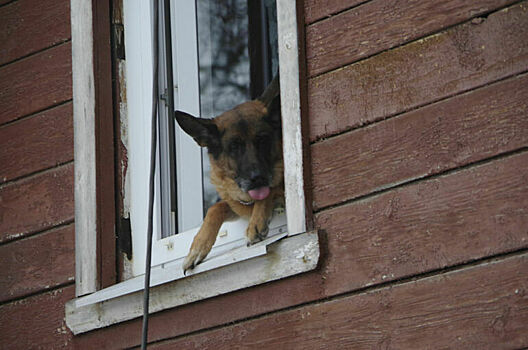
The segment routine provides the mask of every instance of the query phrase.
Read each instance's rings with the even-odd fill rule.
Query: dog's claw
[[[264,240],[267,236],[269,231],[269,229],[267,225],[261,230],[260,230],[255,225],[251,230],[249,226],[246,233],[247,245],[247,247]]]
[[[192,249],[186,257],[183,262],[182,266],[184,275],[186,275],[186,272],[193,269],[202,261],[206,254],[204,254],[197,250],[193,249]]]

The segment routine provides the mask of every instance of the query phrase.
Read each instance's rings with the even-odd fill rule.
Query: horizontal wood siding
[[[358,5],[367,1],[368,0],[305,0],[304,3],[305,19],[305,23],[309,24],[321,19],[328,17],[339,12]]]
[[[438,173],[499,154],[528,146],[528,75],[522,75],[419,109],[366,128],[362,128],[316,144],[312,148],[312,167],[314,190],[313,195],[315,208],[322,208],[418,178]]]
[[[414,0],[410,1],[388,0],[373,0],[361,6],[310,26],[306,29],[306,47],[308,76],[315,76],[374,54],[422,37],[477,16],[482,15],[499,8],[515,2],[514,0],[480,0],[477,7],[473,1],[459,0],[447,0],[439,2],[435,0]]]
[[[73,127],[72,104],[70,102],[63,105],[50,109],[26,119],[0,127],[0,140],[3,140],[4,145],[0,150],[0,183],[7,181],[73,160]]]
[[[526,1],[501,10],[513,1],[486,1],[476,7],[464,1],[451,1],[435,7],[432,2],[397,4],[407,6],[400,19],[390,17],[391,5],[374,0],[359,4],[354,1],[321,2],[320,14],[313,15],[319,2],[305,1],[308,32],[327,24],[346,38],[359,38],[357,31],[337,25],[339,17],[356,12],[371,17],[360,26],[366,32],[389,38],[370,46],[373,52],[352,59],[374,57],[309,79],[309,113],[315,213],[315,222],[324,243],[323,260],[319,271],[210,299],[153,315],[150,320],[150,341],[162,348],[363,348],[432,348],[437,331],[439,348],[521,348],[528,345],[524,324],[528,318],[523,288],[527,278],[519,271],[525,267],[528,244],[528,217],[526,212],[528,189],[528,168],[526,98],[527,67],[526,24]],[[75,337],[77,348],[122,348],[139,345],[140,319]],[[333,70],[353,62],[348,54],[340,54]],[[308,36],[307,46],[321,47],[334,43],[319,43]],[[390,30],[397,28],[412,35],[404,39]],[[498,256],[500,263],[490,264],[486,259]],[[493,11],[488,17],[467,21]],[[411,6],[426,6],[413,13]],[[451,19],[446,14],[447,9],[454,11]],[[229,322],[244,320],[232,327]],[[403,45],[387,52],[387,47]]]
[[[310,80],[308,84],[310,125],[310,137],[312,141],[367,124],[483,85],[528,70],[528,6],[524,2],[501,11],[490,14],[486,19],[454,27],[440,33],[383,53],[357,63]]]
[[[75,296],[73,285],[68,287],[59,289],[6,304],[0,306],[0,337],[2,341],[1,345],[3,349],[70,349],[74,348],[71,340],[73,336],[66,326],[64,319],[64,304]]]
[[[415,281],[405,283],[362,294],[342,297],[332,301],[291,310],[192,336],[184,339],[157,345],[152,349],[244,349],[267,348],[290,349],[467,349],[519,349],[528,346],[528,334],[525,327],[528,322],[528,294],[526,290],[528,283],[528,255],[524,255]]]
[[[19,298],[26,295],[69,283],[74,279],[74,240],[74,224],[66,226],[49,231],[45,233],[9,244],[0,246],[0,282],[0,302],[15,298]]]
[[[73,162],[65,165],[16,182],[7,184],[0,188],[0,242],[4,242],[25,236],[25,235],[52,228],[56,225],[73,221],[74,215],[73,188]]]
[[[69,0],[19,0],[0,8],[0,44],[0,66],[11,61],[68,40],[70,37],[70,13]]]
[[[328,249],[333,257],[323,269],[327,294],[332,295],[384,282],[451,266],[511,251],[528,248],[528,151],[520,154],[407,186],[343,206],[320,212],[316,217],[316,226],[326,231],[328,239]]]
[[[9,122],[29,114],[41,111],[45,109],[72,99],[71,62],[71,44],[69,42],[44,51],[0,68],[0,124]]]
[[[326,256],[319,271],[222,296],[153,315],[150,320],[150,339],[154,341],[221,325],[232,321],[275,311],[280,309],[356,291],[379,284],[454,266],[484,258],[528,248],[528,214],[525,210],[528,204],[528,177],[518,175],[528,173],[528,151],[510,157],[407,186],[403,188],[319,213],[316,217],[316,226],[325,232]],[[98,348],[129,347],[139,343],[140,319],[100,331],[79,336],[77,345],[84,349],[96,344]],[[128,337],[119,338],[118,334],[128,334]]]
[[[71,348],[72,333],[66,328],[64,320],[64,303],[74,297],[74,260],[73,143],[70,23],[70,0],[0,0],[0,263],[2,267],[0,274],[0,349],[52,349]]]
[[[528,1],[499,0],[467,1],[305,0],[305,8],[308,78],[308,110],[302,112],[310,127],[310,146],[315,227],[319,229],[323,255],[318,270],[157,313],[150,317],[149,338],[153,348],[209,349],[266,348],[306,349],[310,348],[399,349],[455,348],[460,349],[519,349],[528,347],[528,103]],[[73,172],[71,134],[71,45],[63,23],[51,23],[54,11],[66,13],[67,1],[16,0],[5,5],[0,1],[0,13],[12,13],[11,22],[0,23],[23,36],[21,48],[0,41],[0,171],[0,264],[0,337],[4,348],[122,349],[140,345],[141,322],[140,318],[73,337],[64,322],[64,302],[73,298]],[[56,33],[34,33],[39,39],[28,37],[38,23]],[[32,2],[42,12],[40,17],[31,11]]]

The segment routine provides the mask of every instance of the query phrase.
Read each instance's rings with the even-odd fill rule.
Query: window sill
[[[287,237],[274,243],[255,247],[255,257],[240,261],[236,258],[223,266],[200,273],[200,269],[186,278],[181,278],[179,271],[171,277],[167,274],[167,269],[161,269],[157,272],[152,271],[150,303],[150,309],[152,313],[208,298],[316,269],[319,260],[320,252],[317,231]],[[87,296],[77,298],[66,303],[66,323],[75,335],[142,316],[143,290],[137,286],[143,285],[143,277],[135,277],[136,282],[126,281],[106,289]],[[114,290],[121,289],[122,291],[102,297],[110,288]],[[257,252],[267,249],[264,255]]]

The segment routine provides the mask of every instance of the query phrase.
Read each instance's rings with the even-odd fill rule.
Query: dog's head
[[[276,186],[282,179],[282,171],[277,170],[278,164],[282,165],[281,126],[279,92],[279,80],[277,76],[258,99],[244,103],[212,119],[204,119],[196,118],[184,112],[176,111],[176,119],[181,128],[195,140],[201,147],[207,147],[212,166],[220,168],[225,175],[234,180],[240,189],[255,200],[263,200],[270,194],[270,187]]]

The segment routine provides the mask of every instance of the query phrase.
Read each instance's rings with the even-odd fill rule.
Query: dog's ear
[[[280,131],[281,129],[281,115],[280,100],[280,96],[276,96],[272,101],[268,107],[268,114],[265,118],[265,119],[275,130]]]
[[[280,101],[280,93],[279,74],[277,74],[260,97],[257,99],[265,104],[268,111],[268,115],[266,116],[266,120],[274,129],[279,130],[281,129],[281,124]]]
[[[220,145],[220,135],[217,127],[212,119],[197,118],[187,113],[180,111],[175,111],[175,116],[178,123],[183,130],[189,135],[202,147],[206,147],[214,154]]]
[[[279,94],[280,92],[279,74],[277,72],[277,74],[274,78],[270,83],[266,89],[258,99],[259,100],[264,103],[267,108],[269,108],[271,104]]]

